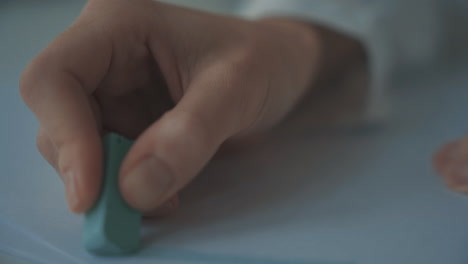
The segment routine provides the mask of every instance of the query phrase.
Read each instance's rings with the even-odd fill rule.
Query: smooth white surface
[[[313,129],[307,119],[310,109],[304,109],[266,138],[264,142],[246,152],[214,161],[183,194],[181,210],[172,217],[150,224],[143,232],[144,250],[130,259],[97,259],[88,255],[81,246],[81,218],[67,211],[61,183],[36,150],[34,141],[37,123],[21,101],[17,89],[17,81],[26,62],[74,19],[82,3],[78,1],[13,1],[0,3],[0,106],[0,146],[0,164],[3,172],[0,178],[0,217],[52,246],[53,250],[31,252],[40,260],[49,263],[65,263],[55,259],[65,256],[69,263],[155,263],[234,263],[242,261],[246,263],[305,263],[309,260],[333,260],[369,264],[419,263],[430,264],[463,264],[468,262],[468,198],[450,193],[430,168],[430,154],[444,141],[465,134],[467,126],[467,80],[461,72],[439,77],[426,75],[422,81],[393,90],[395,113],[379,125],[343,129]],[[9,229],[0,229],[0,250],[5,250],[16,234],[22,235]]]
[[[4,237],[0,241],[0,263],[5,264],[24,264],[29,263],[36,264],[59,263],[69,263],[69,259],[70,257],[56,250],[54,246],[47,243],[33,233],[28,232],[12,223],[10,223],[0,217],[0,234]]]

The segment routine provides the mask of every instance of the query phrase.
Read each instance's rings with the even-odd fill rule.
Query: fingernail
[[[71,171],[67,171],[64,176],[66,191],[66,195],[68,203],[68,205],[71,211],[75,211],[77,207],[78,203],[77,189],[76,182],[76,178],[73,172]]]
[[[149,211],[159,206],[168,190],[170,189],[174,179],[172,175],[165,164],[153,157],[149,157],[141,162],[125,176],[122,182],[122,187],[126,196],[127,200],[132,206],[141,211]]]

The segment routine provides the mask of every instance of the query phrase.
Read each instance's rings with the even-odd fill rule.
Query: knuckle
[[[168,142],[172,142],[176,144],[205,145],[209,138],[207,126],[208,126],[207,121],[204,120],[195,113],[193,112],[183,112],[178,114],[177,118],[168,118],[166,126],[168,130],[166,136],[173,140],[168,140]]]
[[[235,52],[231,58],[229,63],[230,67],[230,71],[235,75],[248,75],[252,70],[255,65],[258,61],[259,53],[257,52],[257,48],[255,43],[251,44],[246,44]]]
[[[266,52],[261,47],[260,41],[252,40],[253,43],[248,44],[242,50],[238,56],[231,65],[230,71],[232,74],[231,85],[236,88],[237,101],[234,105],[239,118],[239,127],[243,130],[250,130],[262,117],[267,106],[271,91],[272,78],[271,74],[273,65],[268,65],[268,58],[262,53]]]
[[[214,130],[210,128],[210,122],[195,112],[185,112],[180,118],[180,122],[178,130],[178,133],[184,135],[189,133],[189,140],[197,143],[203,146],[207,146],[210,140],[215,138],[215,134],[209,132]]]
[[[217,146],[217,139],[209,133],[204,121],[196,116],[194,113],[179,113],[173,116],[169,114],[165,117],[155,135],[157,149],[156,151],[162,160],[163,158],[166,163],[176,175],[181,175],[181,176],[190,174],[192,170],[186,171],[190,168],[198,166],[196,160],[204,160]],[[184,166],[174,163],[182,160],[186,161],[193,165],[185,164]]]

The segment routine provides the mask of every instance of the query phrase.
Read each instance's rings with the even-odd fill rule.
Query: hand
[[[464,193],[468,193],[468,137],[466,138],[450,142],[443,146],[434,156],[433,160],[434,166],[436,170],[444,179],[448,187],[453,190]]]
[[[319,32],[312,26],[286,19],[274,19],[251,21],[230,17],[220,16],[146,0],[90,0],[75,23],[48,46],[25,69],[20,84],[21,96],[41,122],[37,140],[40,152],[58,172],[65,184],[69,207],[73,212],[82,213],[89,209],[96,200],[100,189],[102,160],[101,137],[108,130],[138,139],[122,164],[120,174],[120,189],[127,203],[145,213],[153,212],[172,197],[191,180],[209,161],[224,142],[249,135],[275,125],[290,111],[311,87],[318,71],[321,51]]]

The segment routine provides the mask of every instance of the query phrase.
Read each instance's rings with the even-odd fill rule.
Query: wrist
[[[306,90],[312,89],[316,86],[313,85],[318,77],[318,73],[320,70],[320,65],[322,60],[321,56],[323,48],[322,40],[318,30],[302,22],[287,18],[271,17],[259,20],[259,23],[270,27],[276,36],[275,40],[282,43],[283,50],[279,52],[285,53],[291,63],[290,64],[290,71],[294,72],[295,83]]]
[[[300,54],[298,60],[299,64],[303,69],[307,69],[308,78],[305,77],[311,90],[317,86],[316,83],[333,77],[349,68],[349,66],[358,61],[364,61],[366,56],[364,49],[361,43],[353,38],[341,33],[333,31],[327,28],[291,18],[275,17],[261,19],[260,22],[276,27],[277,29],[289,32],[291,48]]]

